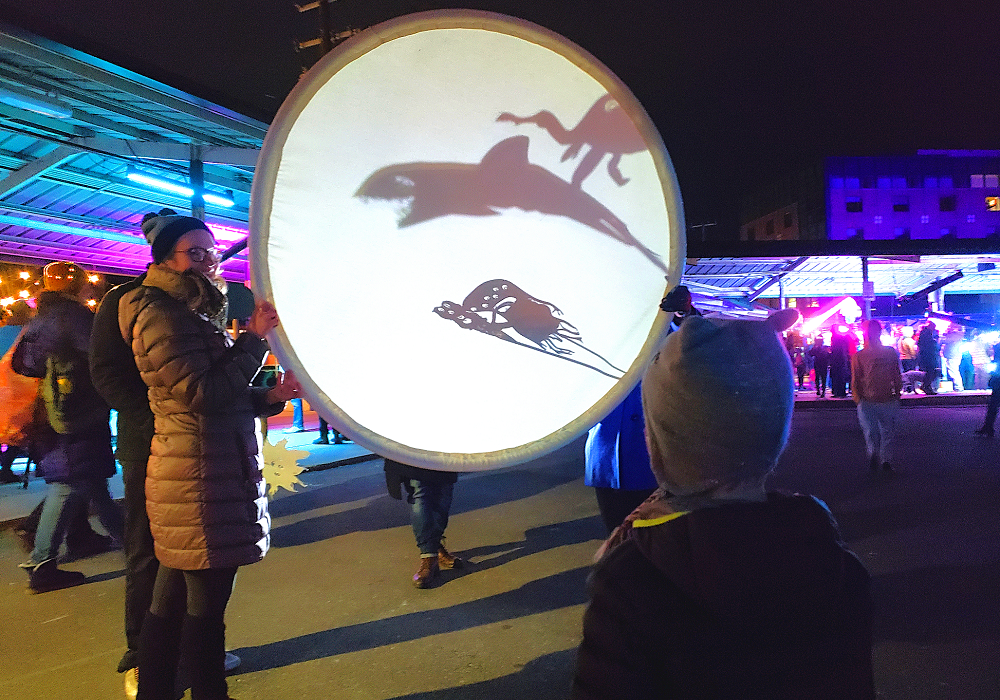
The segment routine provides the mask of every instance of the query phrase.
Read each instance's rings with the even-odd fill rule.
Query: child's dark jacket
[[[809,496],[770,493],[765,503],[737,502],[685,512],[671,505],[669,499],[652,497],[612,538],[610,547],[596,565],[590,581],[591,602],[587,610],[572,697],[576,700],[626,698],[741,698],[838,700],[874,698],[871,659],[872,606],[869,575],[857,558],[844,547],[832,517],[823,503]]]

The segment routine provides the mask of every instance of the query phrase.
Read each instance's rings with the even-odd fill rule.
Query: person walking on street
[[[983,425],[974,432],[976,436],[993,438],[995,433],[994,427],[998,412],[1000,409],[1000,343],[993,345],[993,358],[994,368],[990,376],[988,384],[991,392],[987,405],[987,410],[984,419]]]
[[[894,348],[883,345],[881,339],[882,323],[873,319],[866,323],[864,331],[865,347],[852,357],[852,396],[856,404],[859,421],[864,435],[870,470],[874,473],[880,466],[884,471],[891,472],[892,450],[902,387],[901,363],[897,352]]]
[[[107,481],[117,471],[111,449],[110,414],[108,406],[94,388],[90,376],[87,356],[92,330],[93,314],[79,298],[86,282],[86,272],[73,263],[54,262],[44,266],[43,277],[45,290],[38,296],[38,313],[28,324],[12,358],[13,370],[28,376],[41,377],[40,394],[44,399],[47,422],[32,438],[32,451],[39,456],[39,465],[49,486],[34,540],[34,548],[28,561],[20,566],[28,572],[30,590],[37,593],[79,584],[85,581],[84,574],[57,568],[57,557],[70,522],[93,501],[102,525],[116,541],[124,540],[121,511],[111,498]]]
[[[420,554],[420,566],[412,578],[413,586],[421,589],[433,587],[440,571],[463,567],[463,561],[449,552],[444,544],[452,500],[454,484],[457,480],[457,473],[423,469],[385,458],[384,467],[387,489],[390,496],[402,501],[404,491],[411,508],[411,525]]]

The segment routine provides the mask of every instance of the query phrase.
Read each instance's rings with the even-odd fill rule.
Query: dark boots
[[[177,621],[155,615],[151,612],[147,612],[143,624],[139,642],[139,671],[137,700],[176,700],[175,686],[178,662],[180,654],[181,630]]]
[[[211,616],[201,617],[185,615],[182,642],[184,657],[184,665],[189,675],[192,700],[228,700],[228,688],[225,676],[225,625],[223,619]]]

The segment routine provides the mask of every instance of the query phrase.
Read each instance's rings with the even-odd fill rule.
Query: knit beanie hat
[[[692,316],[685,319],[678,330],[667,338],[642,379],[642,396],[651,466],[660,484],[675,496],[704,494],[721,487],[762,479],[773,469],[787,441],[794,400],[792,369],[788,354],[777,332],[786,329],[799,318],[796,309],[785,309],[764,320],[738,320]]]
[[[151,213],[144,216],[141,225],[141,229],[152,249],[152,255],[154,263],[158,264],[163,262],[170,254],[179,238],[189,231],[201,229],[208,230],[207,225],[201,220],[194,217],[177,215],[173,210],[163,209],[158,213]]]

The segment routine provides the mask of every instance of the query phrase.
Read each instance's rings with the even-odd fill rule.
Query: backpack
[[[13,370],[12,357],[24,331],[0,360],[0,444],[23,446],[27,443],[33,426],[45,420],[40,411],[39,394],[39,379],[20,375]]]
[[[49,424],[59,434],[72,434],[87,431],[109,420],[107,405],[97,392],[91,380],[87,353],[73,347],[64,319],[59,317],[63,340],[58,349],[46,356],[46,372],[40,383],[39,393],[43,400]]]

